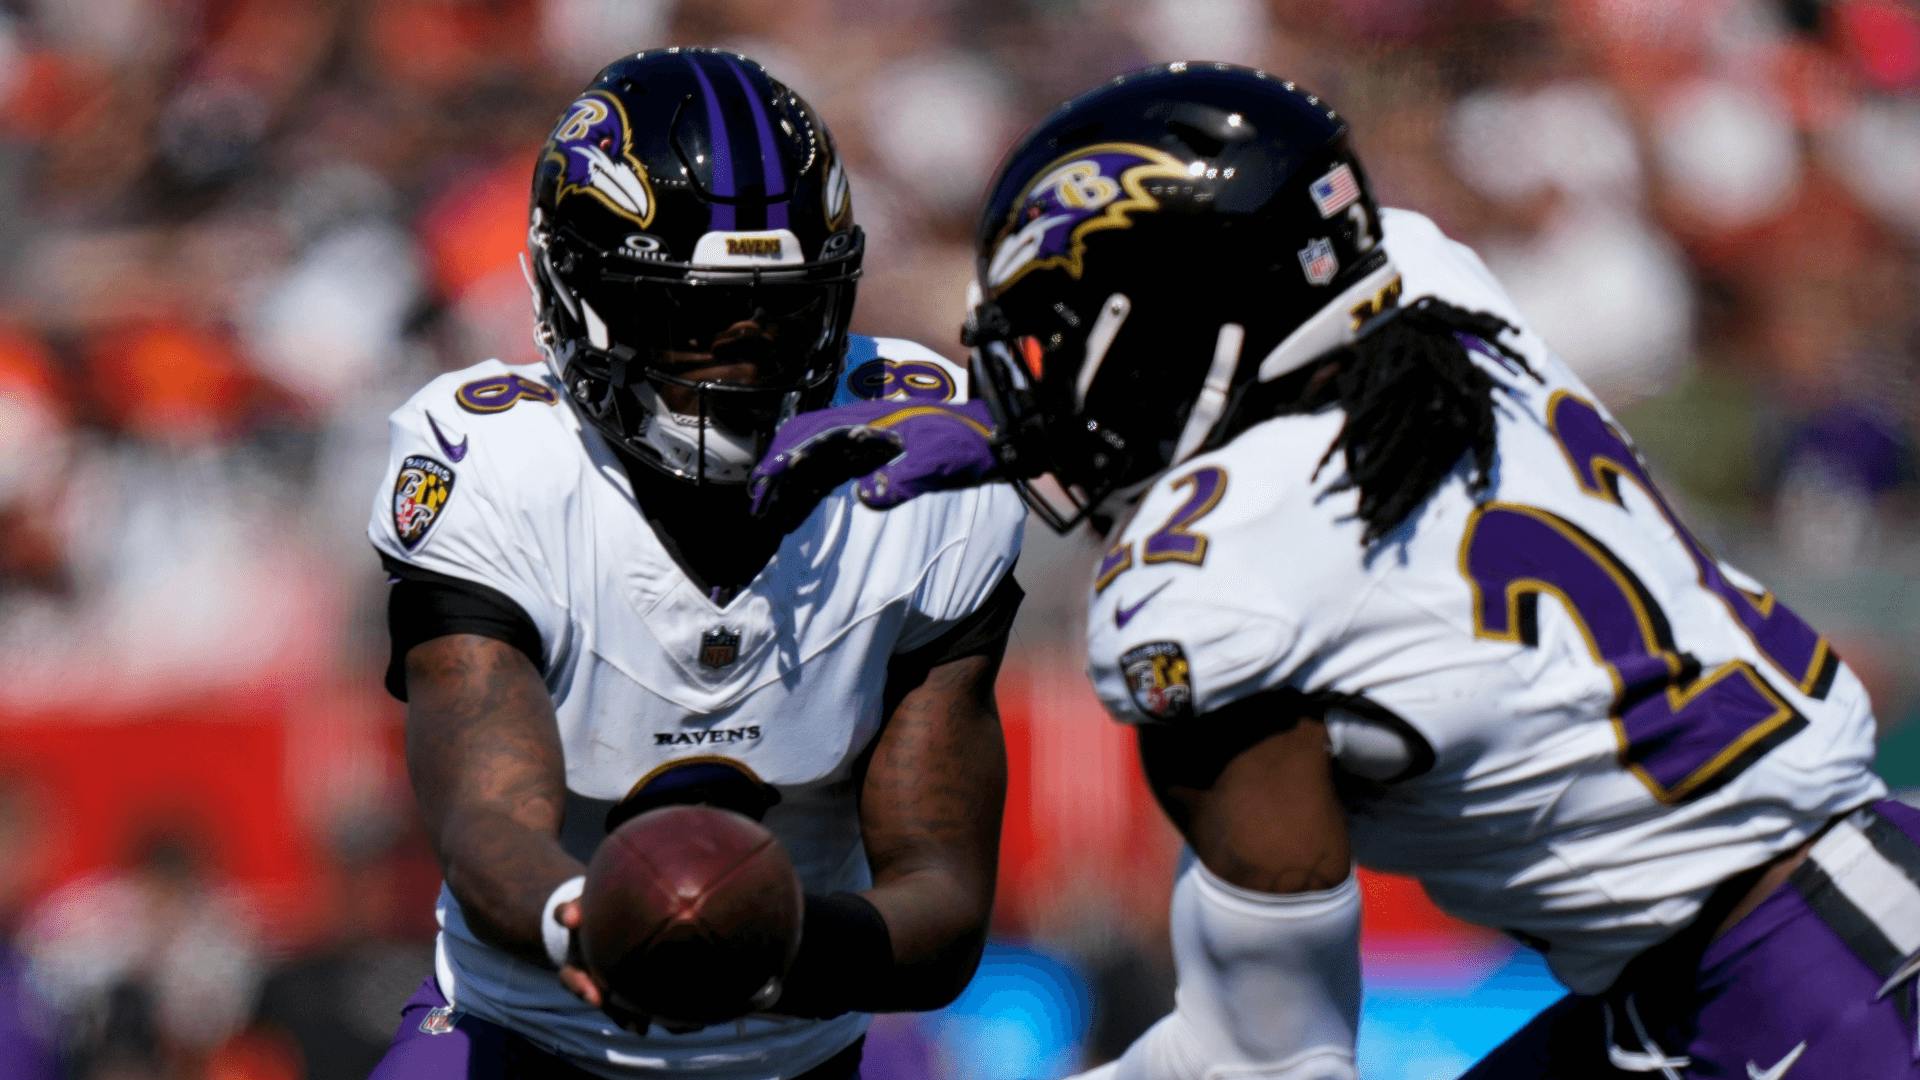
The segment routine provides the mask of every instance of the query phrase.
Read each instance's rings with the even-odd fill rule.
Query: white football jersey
[[[1159,477],[1109,549],[1090,600],[1090,669],[1102,702],[1123,721],[1186,723],[1255,692],[1289,688],[1328,710],[1331,749],[1344,776],[1355,852],[1362,865],[1417,877],[1442,909],[1540,946],[1558,977],[1578,992],[1604,989],[1632,956],[1688,922],[1717,882],[1802,842],[1832,816],[1884,793],[1871,768],[1875,727],[1864,687],[1821,638],[1760,586],[1715,559],[1686,532],[1603,407],[1531,330],[1477,257],[1415,213],[1386,211],[1383,236],[1409,301],[1424,295],[1496,314],[1523,329],[1507,337],[1545,381],[1504,372],[1516,392],[1498,399],[1498,457],[1489,492],[1475,499],[1460,472],[1367,558],[1355,491],[1330,491],[1345,471],[1339,459],[1314,472],[1344,422],[1338,409],[1268,420]]]
[[[764,817],[812,893],[862,889],[871,884],[857,814],[855,764],[879,730],[889,658],[932,642],[978,609],[1014,563],[1025,510],[1006,484],[924,498],[888,513],[869,510],[843,485],[782,543],[768,565],[728,603],[717,607],[677,566],[636,506],[629,481],[609,445],[577,416],[546,366],[488,362],[436,379],[391,415],[391,457],[368,533],[381,554],[414,567],[489,586],[515,601],[538,629],[564,753],[568,797],[562,843],[586,861],[605,834],[605,815],[620,799],[679,764],[728,763],[775,787],[782,798]],[[856,1013],[825,1021],[754,1018],[681,1035],[634,1036],[571,996],[551,973],[491,947],[467,926],[455,896],[442,888],[437,979],[449,1002],[536,1040],[606,1077],[661,1070],[719,1080],[762,1080],[802,1072],[849,1045],[868,1020]],[[885,395],[959,399],[965,392],[965,372],[910,341],[854,337],[838,400]]]

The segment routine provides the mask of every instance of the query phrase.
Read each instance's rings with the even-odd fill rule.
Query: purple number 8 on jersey
[[[559,398],[554,389],[514,373],[467,382],[460,386],[455,394],[457,404],[465,411],[478,414],[503,412],[524,398],[552,406]]]

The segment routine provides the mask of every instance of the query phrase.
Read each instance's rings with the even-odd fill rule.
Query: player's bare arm
[[[1349,876],[1351,859],[1344,814],[1335,791],[1324,723],[1288,712],[1286,702],[1260,697],[1240,702],[1181,727],[1152,725],[1139,728],[1139,748],[1148,784],[1168,816],[1204,865],[1226,882],[1255,892],[1277,894],[1331,889]]]
[[[471,927],[493,944],[533,963],[548,964],[540,923],[544,905],[558,884],[583,872],[583,865],[564,851],[557,839],[565,793],[561,747],[549,693],[529,658],[513,646],[482,636],[454,633],[413,647],[406,655],[407,690],[406,755],[414,792],[449,886]]]
[[[864,779],[860,818],[875,885],[864,895],[886,919],[895,963],[890,974],[858,1008],[873,1010],[937,1009],[954,999],[971,978],[984,946],[993,896],[999,836],[1007,781],[1004,742],[992,691],[1001,656],[970,655],[937,665],[901,699],[879,737]]]

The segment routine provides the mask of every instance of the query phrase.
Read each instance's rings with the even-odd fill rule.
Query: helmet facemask
[[[638,262],[626,254],[603,251],[564,230],[548,230],[536,219],[532,240],[536,299],[541,321],[540,341],[582,415],[621,452],[669,475],[698,484],[744,484],[778,425],[797,412],[826,405],[840,370],[863,246],[857,227],[829,260],[781,267],[707,267],[661,261]]]
[[[1050,364],[1066,364],[1070,358],[1053,354],[1039,336],[1015,332],[1002,305],[989,302],[974,305],[962,336],[972,350],[973,383],[995,418],[997,449],[1007,474],[1032,513],[1063,535],[1087,521],[1103,534],[1132,497],[1137,497],[1156,469],[1156,461],[1125,434],[1083,409],[1081,379],[1070,388],[1064,378],[1044,378]],[[1093,372],[1114,340],[1101,323],[1124,319],[1128,301],[1118,294],[1107,301],[1089,336],[1049,335],[1049,340],[1082,353],[1069,370]]]

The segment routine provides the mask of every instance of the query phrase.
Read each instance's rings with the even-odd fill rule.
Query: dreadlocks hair
[[[1344,425],[1314,470],[1315,479],[1338,452],[1345,457],[1346,473],[1328,492],[1359,490],[1358,515],[1366,526],[1360,544],[1368,548],[1404,522],[1450,476],[1463,455],[1472,454],[1469,491],[1478,496],[1488,488],[1496,446],[1494,393],[1507,387],[1471,358],[1470,351],[1482,351],[1540,382],[1540,378],[1521,354],[1499,339],[1516,328],[1491,313],[1467,310],[1430,296],[1376,315],[1350,344],[1329,354],[1323,368],[1328,374],[1316,404],[1338,404],[1345,413]]]

